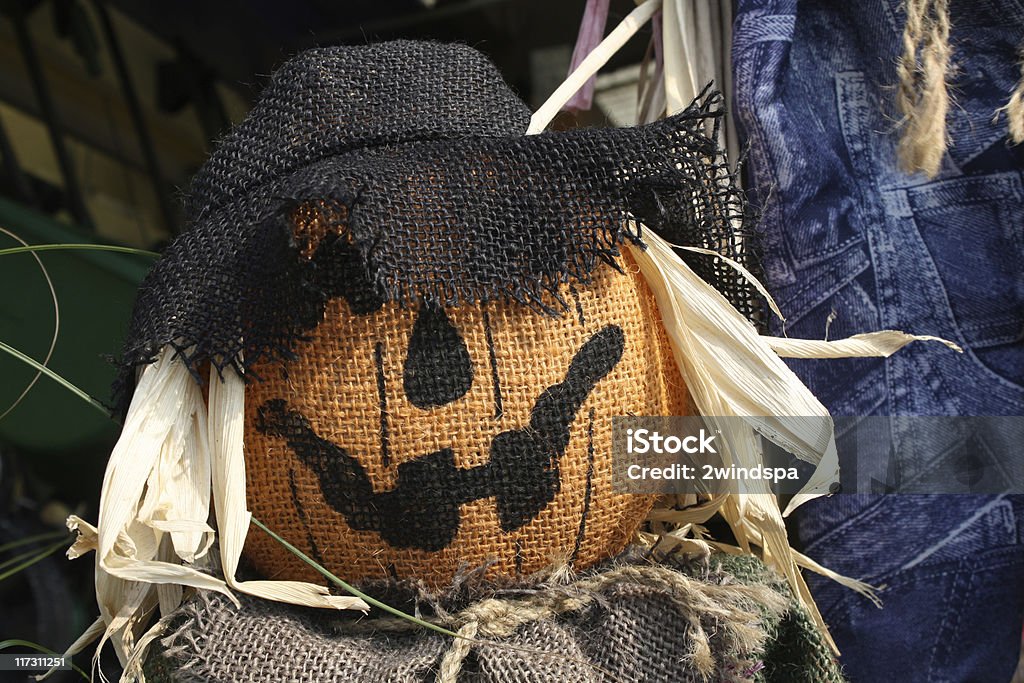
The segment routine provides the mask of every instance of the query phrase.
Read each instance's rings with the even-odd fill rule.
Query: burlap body
[[[421,309],[387,303],[371,313],[355,315],[345,297],[329,300],[323,322],[297,348],[297,357],[282,371],[276,366],[255,369],[263,378],[247,387],[245,433],[248,504],[258,518],[341,577],[351,580],[410,576],[435,586],[448,582],[459,567],[493,561],[492,575],[518,576],[567,560],[579,570],[616,554],[624,547],[653,504],[653,496],[615,495],[611,489],[612,416],[690,414],[687,393],[675,364],[651,293],[627,255],[622,257],[623,273],[609,266],[598,267],[590,284],[564,285],[559,293],[569,305],[562,315],[546,314],[513,302],[449,308],[444,312],[463,343],[473,372],[467,392],[442,406],[418,407],[407,397],[410,348]],[[376,495],[402,486],[416,498],[399,510],[384,511],[400,529],[383,534],[374,526],[382,511],[360,509],[394,505],[393,500],[365,497],[342,512],[324,496],[324,477],[316,469],[333,467],[339,456],[326,441],[357,460]],[[610,372],[596,379],[576,410],[562,406],[569,439],[561,457],[551,453],[550,440],[535,435],[537,406],[559,396],[548,389],[575,383],[568,369],[591,361],[611,364]],[[487,466],[497,434],[518,431],[500,467],[492,465],[487,485],[501,492],[457,505],[457,531],[448,542],[455,474]],[[249,534],[245,555],[266,577],[323,580],[307,566],[264,534]],[[551,469],[557,469],[552,499],[515,529],[502,528],[498,499],[505,494],[514,513],[515,500],[551,485]],[[451,354],[426,355],[427,373],[420,362],[418,383],[437,381],[441,394],[452,394]],[[284,400],[292,420],[308,420],[304,437],[297,437],[294,426],[267,429],[265,407]],[[457,471],[417,466],[415,461],[450,448]],[[614,362],[611,342],[621,337],[621,358]],[[295,441],[304,441],[305,458],[296,452]]]
[[[525,585],[508,595],[485,591],[494,598],[472,598],[473,584],[461,584],[455,599],[444,593],[420,598],[424,613],[432,612],[431,604],[445,603],[453,611],[439,621],[454,628],[466,618],[481,618],[476,640],[494,644],[464,643],[383,615],[349,618],[342,614],[284,605],[240,595],[241,610],[217,594],[205,594],[186,603],[172,618],[147,663],[147,679],[156,683],[204,683],[251,680],[422,683],[441,681],[568,683],[683,683],[689,680],[764,683],[841,683],[843,678],[820,632],[792,597],[783,580],[752,557],[722,557],[679,567],[674,579],[669,566],[642,561],[625,576],[618,561],[565,585]],[[515,622],[505,629],[507,618],[487,619],[483,606],[498,601]],[[541,603],[555,605],[555,614],[539,618],[519,618]],[[451,651],[461,645],[467,650],[453,667]],[[616,571],[619,578],[602,583]],[[404,599],[396,604],[411,611]]]

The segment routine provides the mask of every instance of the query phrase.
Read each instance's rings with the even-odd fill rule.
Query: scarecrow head
[[[140,288],[122,359],[119,384],[126,420],[108,463],[96,527],[72,515],[68,524],[81,534],[69,556],[95,549],[98,619],[74,648],[99,635],[112,641],[129,678],[141,678],[142,655],[164,624],[145,628],[156,607],[166,617],[182,603],[184,586],[318,607],[369,609],[360,598],[332,594],[280,545],[249,533],[251,513],[345,580],[406,577],[441,586],[462,566],[487,565],[493,576],[513,577],[559,562],[582,568],[618,553],[653,506],[651,496],[618,496],[610,489],[611,418],[617,415],[689,414],[692,406],[723,431],[722,447],[734,463],[750,467],[761,462],[757,431],[819,467],[789,508],[828,490],[839,470],[829,414],[779,358],[887,355],[916,338],[894,330],[833,342],[761,338],[751,324],[750,221],[716,141],[719,97],[707,96],[667,119],[637,128],[584,130],[525,136],[530,114],[482,55],[464,46],[398,42],[371,46],[309,50],[283,65],[249,115],[219,146],[194,179],[186,205],[187,230],[173,241]],[[823,628],[788,544],[781,512],[767,484],[758,480],[697,507],[657,514],[683,532],[721,512],[744,548],[757,546]],[[267,580],[238,580],[242,545]]]
[[[492,575],[517,576],[560,562],[583,568],[619,552],[652,507],[652,496],[614,494],[611,489],[611,418],[615,415],[687,414],[687,393],[658,320],[655,301],[632,261],[626,257],[596,267],[586,282],[564,282],[550,312],[511,300],[443,306],[427,301],[405,306],[373,296],[371,288],[328,299],[323,315],[294,348],[295,358],[280,367],[257,365],[253,370],[264,379],[246,387],[246,447],[249,502],[252,512],[333,571],[355,578],[413,577],[434,584],[446,583],[460,566],[493,563]],[[267,536],[249,537],[247,554],[266,576],[315,578],[303,563]],[[346,234],[326,236],[328,221],[314,212],[299,212],[294,225],[311,262],[330,251],[332,261],[351,247]]]
[[[688,395],[672,356],[652,292],[622,243],[643,246],[640,223],[675,243],[738,252],[734,204],[714,141],[715,99],[707,99],[660,123],[629,129],[592,129],[525,137],[530,113],[480,53],[462,46],[398,42],[372,46],[310,50],[282,66],[247,119],[223,141],[194,180],[186,206],[190,228],[172,244],[142,287],[124,356],[125,370],[152,361],[157,350],[170,346],[196,372],[213,363],[212,383],[226,369],[246,377],[244,432],[247,505],[258,518],[344,579],[410,577],[441,585],[462,565],[491,564],[494,575],[517,576],[561,561],[583,569],[620,551],[651,509],[651,496],[617,495],[611,491],[611,424],[612,416],[689,414]],[[250,536],[245,550],[258,570],[269,578],[311,578],[311,571],[270,538]],[[734,272],[703,260],[695,266],[745,311],[751,299]]]

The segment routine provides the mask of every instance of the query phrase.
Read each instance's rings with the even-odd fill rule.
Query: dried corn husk
[[[700,94],[709,83],[714,83],[716,88],[725,93],[732,92],[731,50],[732,0],[704,0],[698,3],[687,0],[663,0],[660,38],[664,48],[662,52],[664,64],[661,73],[668,113],[674,113],[683,109]],[[735,164],[739,157],[739,140],[732,117],[726,115],[718,132],[718,142],[727,152],[728,162]]]
[[[945,340],[890,331],[861,335],[833,342],[765,338],[715,290],[683,262],[668,243],[649,230],[643,233],[647,248],[628,247],[655,296],[680,371],[696,407],[713,429],[722,430],[724,464],[751,467],[763,462],[757,432],[817,467],[806,487],[794,499],[786,513],[803,502],[826,493],[832,483],[838,481],[838,459],[830,414],[780,358],[780,353],[804,357],[887,356],[913,340],[936,340],[958,348]],[[827,629],[797,567],[802,566],[818,571],[864,593],[871,592],[864,584],[843,577],[823,568],[790,548],[778,500],[764,480],[743,480],[731,494],[714,497],[714,503],[680,511],[661,509],[651,514],[655,520],[677,524],[680,531],[705,522],[716,510],[728,521],[743,551],[759,548],[762,559],[784,575],[802,603],[827,635]],[[698,538],[699,546],[707,548],[710,543]],[[743,417],[743,421],[720,418]],[[668,532],[679,540],[681,534]]]
[[[72,558],[96,550],[95,587],[103,628],[91,628],[86,635],[101,638],[93,662],[109,639],[125,669],[122,680],[142,680],[141,664],[146,647],[156,634],[149,625],[156,611],[165,616],[181,605],[184,587],[212,590],[231,596],[232,589],[275,600],[303,605],[341,609],[368,609],[362,599],[330,595],[326,587],[296,582],[236,582],[235,573],[250,520],[245,505],[245,475],[242,439],[244,384],[232,370],[225,370],[222,380],[211,380],[209,412],[200,388],[174,350],[168,347],[141,373],[121,435],[111,455],[102,486],[98,526],[93,527],[77,517],[69,518],[69,527],[79,532],[79,539],[67,553]],[[208,552],[216,534],[219,546],[223,579],[211,574],[216,569]],[[219,530],[209,526],[211,494],[215,505]],[[71,648],[80,650],[87,642],[82,637]]]

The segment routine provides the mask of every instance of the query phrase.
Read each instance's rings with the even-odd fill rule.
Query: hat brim
[[[424,301],[445,306],[509,299],[557,313],[559,285],[569,281],[585,282],[600,263],[614,263],[622,240],[642,241],[636,223],[655,230],[673,244],[710,248],[749,265],[740,231],[750,231],[750,223],[716,141],[714,125],[720,115],[720,96],[712,93],[671,118],[635,128],[591,129],[527,136],[428,140],[366,149],[321,160],[251,192],[201,219],[173,242],[142,285],[122,359],[124,370],[149,361],[168,343],[182,351],[193,368],[206,361],[243,369],[268,355],[286,359],[296,339],[321,315],[330,292],[324,274],[332,268],[331,254],[345,262],[346,272],[384,300],[409,305]],[[318,211],[333,237],[318,262],[295,239],[292,212],[301,207]],[[692,262],[698,272],[738,304],[750,294],[736,273],[707,259]]]

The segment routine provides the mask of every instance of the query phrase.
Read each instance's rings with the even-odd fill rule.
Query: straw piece
[[[111,641],[124,669],[121,681],[142,680],[141,662],[160,625],[146,628],[156,610],[165,616],[181,604],[184,586],[222,592],[237,604],[228,587],[279,601],[318,607],[368,609],[359,598],[330,596],[326,587],[294,582],[236,582],[234,576],[250,518],[245,508],[244,464],[241,445],[243,382],[234,372],[226,372],[224,382],[211,381],[209,418],[200,387],[171,347],[163,349],[155,363],[143,369],[121,435],[110,457],[101,492],[99,522],[95,527],[75,516],[68,517],[68,527],[80,535],[68,552],[70,559],[96,549],[96,592],[103,629],[92,628],[73,645],[79,648],[99,636],[94,666],[105,643]],[[217,505],[225,580],[208,574],[212,567],[207,552],[214,539],[214,529],[208,525],[211,495]]]
[[[211,380],[209,393],[210,409],[210,441],[213,452],[213,492],[219,531],[221,562],[227,584],[233,589],[259,597],[304,606],[368,611],[369,607],[362,599],[349,596],[332,596],[327,586],[295,581],[236,581],[235,575],[250,523],[250,513],[246,508],[246,487],[243,439],[245,384],[239,375],[230,367],[223,372],[223,381]]]
[[[765,299],[771,311],[777,315],[784,323],[785,319],[782,313],[776,302],[767,289],[748,269],[738,262],[713,250],[697,247],[678,245],[672,244],[674,248],[710,256],[720,259],[736,270],[749,282],[753,285],[756,289]]]
[[[963,349],[958,345],[942,338],[928,335],[912,335],[901,331],[891,330],[882,330],[877,332],[857,334],[844,339],[831,341],[817,340],[765,337],[765,341],[782,357],[795,358],[809,358],[888,357],[908,344],[915,341],[936,341],[959,353],[963,353]]]
[[[635,9],[594,49],[533,115],[526,134],[530,135],[540,133],[578,90],[646,23],[661,6],[662,0],[648,0]]]
[[[877,588],[865,582],[843,576],[821,565],[806,555],[794,550],[793,553],[798,565],[831,579],[852,590],[866,597],[880,609],[883,605],[882,601],[877,594]]]

